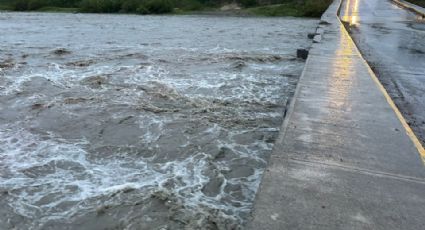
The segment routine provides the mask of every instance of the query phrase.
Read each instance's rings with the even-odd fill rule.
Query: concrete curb
[[[403,0],[392,0],[392,2],[415,13],[422,16],[424,19],[425,17],[425,9],[421,7],[411,3],[407,2]]]

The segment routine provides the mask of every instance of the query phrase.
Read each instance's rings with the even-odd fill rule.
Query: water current
[[[309,19],[199,16],[151,16],[37,13],[0,13],[0,229],[240,229],[249,216],[258,186],[281,125],[286,104],[293,92],[305,62],[296,58],[296,48],[311,46],[306,34],[313,31],[317,21]]]

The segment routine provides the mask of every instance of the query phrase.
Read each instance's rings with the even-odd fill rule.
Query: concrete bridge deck
[[[336,0],[322,17],[323,22],[319,31],[323,32],[321,42],[313,45],[289,112],[282,128],[282,133],[276,144],[257,196],[251,223],[248,224],[248,229],[419,229],[425,229],[425,151],[359,52],[337,16],[340,1]]]

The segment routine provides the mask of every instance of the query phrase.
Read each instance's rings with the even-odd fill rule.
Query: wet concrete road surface
[[[425,157],[425,151],[419,143],[412,135],[406,124],[374,74],[369,68],[337,16],[340,1],[335,1],[321,19],[328,23],[320,23],[322,38],[320,43],[313,44],[283,127],[283,132],[277,140],[267,168],[264,174],[255,203],[252,222],[248,223],[248,229],[255,230],[307,229],[324,230],[356,230],[360,229],[387,230],[413,230],[424,229],[425,219],[423,212],[425,205],[425,168],[422,161]]]
[[[423,145],[425,144],[425,20],[419,16],[405,9],[401,8],[389,0],[348,0],[343,3],[340,13],[342,21],[347,22],[347,27],[352,36],[363,55],[379,78],[382,83]]]

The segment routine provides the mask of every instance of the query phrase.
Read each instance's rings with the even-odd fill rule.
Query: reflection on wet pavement
[[[425,20],[421,17],[399,7],[388,0],[346,0],[341,7],[341,19],[346,22],[349,30],[362,53],[373,69],[388,92],[399,108],[422,143],[425,144],[425,47]]]

